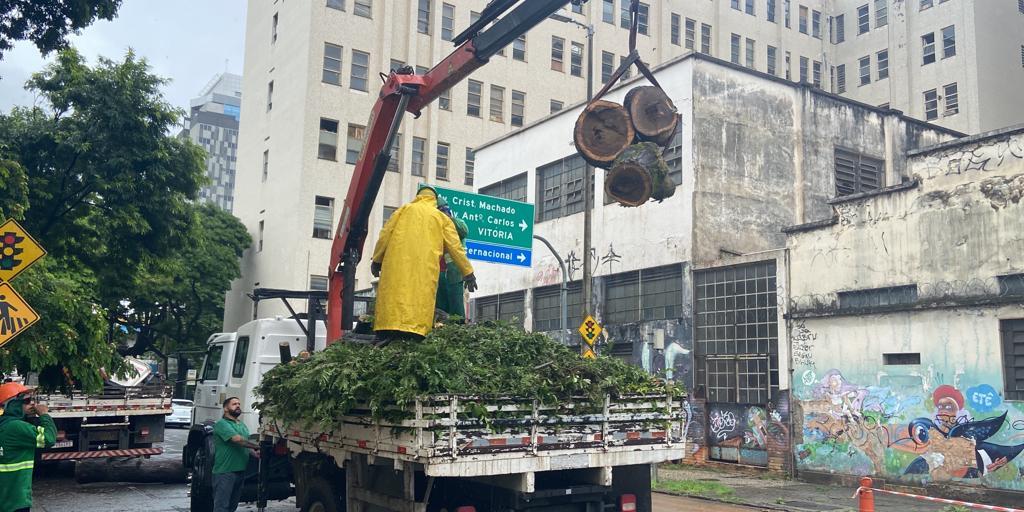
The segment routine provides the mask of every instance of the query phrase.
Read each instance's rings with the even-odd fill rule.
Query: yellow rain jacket
[[[376,303],[374,329],[378,331],[402,331],[424,336],[432,330],[441,258],[446,251],[463,276],[474,272],[451,219],[437,209],[436,195],[430,189],[424,189],[419,192],[414,200],[395,211],[382,229],[371,260],[382,265]]]

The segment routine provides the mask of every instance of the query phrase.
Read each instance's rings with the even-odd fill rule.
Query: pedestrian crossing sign
[[[11,219],[0,225],[0,282],[8,282],[46,254],[46,252],[15,220]]]
[[[2,346],[24,331],[39,320],[39,316],[15,290],[8,282],[0,283],[0,346]]]

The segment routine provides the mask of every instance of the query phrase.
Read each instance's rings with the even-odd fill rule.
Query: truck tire
[[[324,478],[316,477],[311,480],[307,485],[307,499],[305,505],[302,509],[302,512],[344,512],[345,508],[330,482]]]
[[[213,506],[213,490],[212,477],[214,446],[213,436],[207,435],[203,439],[193,455],[192,460],[190,490],[190,511],[195,512],[212,512]]]

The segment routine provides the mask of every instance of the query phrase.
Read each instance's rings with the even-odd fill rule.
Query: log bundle
[[[633,207],[641,205],[651,199],[660,201],[674,194],[675,187],[669,175],[669,170],[662,155],[664,148],[671,143],[679,127],[679,117],[672,101],[659,87],[641,86],[630,90],[626,96],[624,105],[603,100],[594,101],[586,107],[577,120],[574,133],[574,140],[578,151],[584,160],[594,166],[606,169],[605,192],[622,206]]]

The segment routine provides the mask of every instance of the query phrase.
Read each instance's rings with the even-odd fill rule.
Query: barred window
[[[567,326],[561,326],[561,284],[537,288],[533,292],[533,331],[552,331],[560,329],[573,329],[582,323],[582,308],[583,304],[582,281],[568,282],[566,307],[567,313]]]
[[[1002,344],[1003,370],[1005,386],[1004,391],[1006,400],[1024,400],[1024,320],[1001,320],[1000,325]],[[1024,12],[1024,6],[1021,11]]]
[[[835,147],[834,153],[836,173],[836,184],[837,196],[843,196],[877,189],[881,188],[883,182],[882,175],[884,167],[884,160],[871,157],[853,151]]]
[[[503,198],[522,202],[526,202],[527,192],[527,173],[524,172],[518,175],[488,186],[482,187],[479,191],[480,194]]]
[[[537,221],[544,221],[566,216],[582,211],[584,202],[583,193],[583,175],[585,167],[583,159],[578,154],[541,167],[537,171],[538,192],[537,207]]]
[[[476,299],[476,321],[493,320],[498,320],[514,324],[521,325],[524,317],[524,311],[525,291],[519,291]]]
[[[918,297],[917,284],[909,285],[837,292],[838,302],[838,309],[843,310],[857,310],[875,308],[882,308],[901,305],[907,305],[915,303]]]
[[[333,209],[334,199],[329,197],[316,196],[315,201],[313,225],[313,238],[330,239],[332,231]]]

